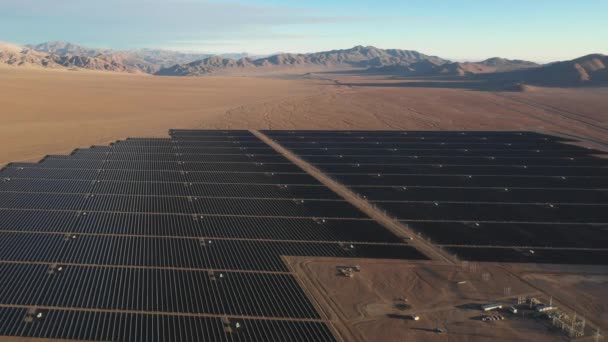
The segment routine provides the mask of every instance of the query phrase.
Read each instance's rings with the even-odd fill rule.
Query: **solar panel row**
[[[265,132],[277,137],[301,137],[305,138],[312,137],[331,137],[352,139],[352,137],[360,138],[359,137],[375,139],[379,137],[417,137],[421,138],[436,137],[443,139],[457,139],[461,138],[474,139],[512,138],[544,140],[567,141],[571,141],[564,138],[553,136],[549,136],[541,133],[529,131],[484,131],[480,130],[474,131],[459,131],[455,130],[451,131],[432,131],[426,130],[416,131],[380,130],[275,130]],[[214,131],[203,131],[202,135],[209,134]]]
[[[267,145],[259,141],[254,135],[242,136],[211,136],[203,137],[199,140],[193,141],[189,140],[187,141],[179,139],[179,135],[175,135],[169,138],[128,138],[124,140],[118,140],[110,144],[111,145],[117,144],[117,143],[134,146],[170,146],[182,144],[188,144],[191,142],[204,141],[206,146],[216,147],[217,146],[237,146],[243,142],[248,144],[248,146],[259,145],[257,146],[267,147]],[[200,147],[200,144],[196,145]]]
[[[0,264],[0,270],[5,274],[15,275],[1,284],[0,301],[4,304],[23,306],[35,306],[106,310],[120,310],[154,312],[201,314],[295,318],[320,318],[294,278],[288,274],[277,274],[213,271],[197,271],[162,269],[113,267],[100,267],[61,265],[51,269],[48,265],[31,264]]]
[[[473,148],[465,149],[460,148],[454,149],[445,148],[445,149],[389,148],[363,149],[330,148],[300,149],[296,148],[291,150],[295,153],[302,156],[326,155],[359,156],[378,156],[383,155],[389,157],[402,156],[435,156],[443,154],[448,154],[453,156],[480,157],[532,157],[542,155],[545,157],[573,157],[586,156],[587,151],[580,149],[571,148],[542,150],[540,149],[485,149],[477,147]]]
[[[99,181],[83,180],[68,180],[56,179],[52,180],[42,179],[14,178],[0,183],[0,191],[7,192],[13,191],[20,192],[50,192],[72,194],[99,194],[161,196],[212,197],[251,198],[326,199],[339,199],[336,195],[325,187],[317,185],[253,184],[227,184],[148,182]]]
[[[404,164],[396,165],[333,164],[323,166],[327,172],[335,174],[361,174],[380,173],[384,175],[396,175],[423,174],[427,173],[453,175],[505,175],[514,176],[518,175],[525,176],[575,176],[579,177],[592,176],[605,176],[606,169],[597,167],[563,166],[552,167],[542,166],[514,165],[445,165],[441,164],[411,165]]]
[[[151,213],[182,214],[217,215],[271,216],[276,217],[301,217],[364,218],[363,214],[345,202],[336,200],[286,199],[248,199],[226,198],[180,197],[144,196],[91,194],[87,195],[77,194],[36,193],[4,192],[0,198],[0,208],[15,209],[59,210],[118,212]]]
[[[167,341],[290,341],[298,342],[317,341],[333,341],[332,333],[324,323],[312,321],[287,321],[241,318],[224,318],[183,315],[149,314],[121,312],[98,312],[57,309],[39,309],[29,314],[26,308],[12,308],[0,307],[0,335],[77,340],[162,342]],[[32,322],[26,322],[23,317],[31,317]]]
[[[461,187],[465,188],[472,187],[485,187],[494,188],[498,187],[507,188],[541,188],[574,189],[578,188],[587,189],[608,189],[608,177],[536,176],[519,176],[515,175],[511,176],[505,175],[498,176],[482,175],[470,175],[462,174],[456,175],[434,174],[390,175],[378,174],[360,175],[335,175],[335,178],[348,185],[355,186],[420,186]],[[549,197],[547,202],[551,202]]]
[[[171,154],[159,154],[149,153],[145,154],[127,153],[86,153],[77,151],[68,156],[58,155],[49,155],[44,160],[56,160],[60,159],[77,160],[90,160],[117,161],[150,161],[173,162],[207,162],[211,163],[224,162],[241,162],[248,163],[252,162],[261,163],[281,163],[286,161],[283,156],[272,154],[266,154],[262,155],[258,154],[179,154],[175,153]]]
[[[165,171],[130,170],[110,169],[112,170],[80,169],[15,168],[9,167],[0,172],[0,177],[5,179],[24,178],[82,180],[108,180],[138,182],[143,182],[204,183],[262,184],[317,184],[313,177],[303,173],[254,172],[232,172],[228,171],[216,172]]]
[[[165,154],[173,153],[190,154],[236,154],[241,153],[264,154],[275,154],[274,150],[267,146],[259,145],[250,146],[242,144],[238,146],[220,147],[209,146],[199,147],[195,147],[191,145],[182,146],[177,144],[174,146],[133,146],[126,144],[117,143],[104,149],[104,152],[121,153],[142,153]],[[97,153],[96,149],[90,152]]]
[[[489,142],[461,139],[456,141],[420,140],[386,140],[370,141],[369,139],[357,141],[331,142],[331,147],[328,147],[328,141],[318,140],[308,141],[308,140],[285,142],[281,146],[292,149],[326,149],[330,150],[339,149],[356,150],[365,149],[386,149],[391,150],[395,149],[399,150],[403,149],[410,150],[439,150],[466,149],[475,148],[497,150],[507,149],[530,150],[535,150],[539,149],[543,150],[562,149],[562,148],[543,140],[539,141],[532,140],[528,141],[515,142],[487,141]]]
[[[301,171],[292,164],[286,163],[266,163],[244,162],[237,163],[209,162],[187,162],[165,161],[134,161],[122,160],[110,161],[91,159],[77,159],[73,160],[61,159],[47,159],[38,164],[23,166],[22,167],[67,168],[94,169],[102,169],[109,170],[113,169],[136,170],[152,170],[161,171],[165,170],[204,171],[216,171],[249,172],[257,170],[260,172],[286,172],[297,173]]]
[[[208,237],[246,239],[267,239],[286,240],[364,242],[400,242],[397,237],[373,221],[369,220],[301,218],[285,218],[218,216],[120,213],[53,211],[1,209],[0,231],[94,234],[135,235],[178,237]]]
[[[18,262],[124,266],[167,267],[187,269],[204,269],[249,270],[287,272],[288,270],[281,258],[282,255],[303,256],[354,257],[400,259],[419,259],[419,254],[408,246],[400,244],[386,245],[334,242],[329,243],[298,241],[278,241],[207,238],[179,238],[135,236],[81,235],[72,233],[62,234],[7,232],[0,232],[0,260]]]
[[[598,233],[608,231],[608,224],[586,224],[555,223],[479,222],[460,222],[456,221],[434,222],[419,222],[405,221],[408,225],[419,231],[433,242],[442,245],[466,245],[489,246],[528,246],[566,248],[608,248],[608,234]]]
[[[442,152],[435,156],[420,156],[416,155],[406,156],[354,156],[335,155],[325,156],[307,156],[306,158],[310,163],[327,164],[357,164],[364,165],[368,164],[387,165],[416,165],[420,164],[435,165],[498,165],[531,166],[545,166],[560,167],[577,166],[581,167],[588,166],[608,166],[608,159],[585,157],[544,157],[540,156],[528,157],[521,157],[469,156],[454,156]]]
[[[378,187],[373,187],[357,186],[352,188],[372,201],[441,201],[456,202],[460,201],[471,202],[506,202],[529,203],[545,203],[550,198],[553,203],[596,203],[600,204],[608,202],[608,193],[605,189],[547,188],[516,188],[494,187],[455,187],[451,188],[445,187],[394,186]]]

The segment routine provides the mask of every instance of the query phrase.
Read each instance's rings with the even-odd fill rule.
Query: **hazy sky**
[[[372,45],[383,48],[411,49],[452,59],[478,59],[495,56],[526,59],[541,62],[568,59],[595,52],[608,53],[608,0],[402,0],[398,1],[366,0],[244,0],[222,1],[185,0],[0,0],[0,40],[23,44],[57,40],[63,40],[87,46],[121,48],[156,47],[189,51],[220,52],[247,52],[261,54],[280,52],[308,52],[351,47],[355,45]]]

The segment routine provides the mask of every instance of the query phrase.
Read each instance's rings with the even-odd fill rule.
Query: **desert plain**
[[[388,129],[411,130],[529,130],[570,136],[583,141],[595,148],[605,148],[608,135],[608,88],[570,88],[528,87],[516,91],[494,90],[479,83],[437,79],[414,79],[388,75],[371,75],[352,71],[320,72],[292,69],[283,74],[265,75],[230,75],[195,77],[157,77],[148,75],[85,71],[48,70],[31,68],[0,67],[0,165],[13,161],[36,161],[48,154],[68,153],[75,148],[107,143],[130,136],[165,137],[169,128],[246,129]]]

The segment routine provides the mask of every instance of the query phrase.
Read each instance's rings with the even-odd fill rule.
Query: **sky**
[[[61,40],[91,47],[126,49],[147,47],[212,53],[245,52],[256,54],[270,54],[280,52],[312,52],[348,48],[358,45],[415,50],[453,60],[477,60],[496,56],[543,62],[571,59],[591,53],[608,53],[608,0],[402,0],[398,1],[386,0],[233,0],[229,1],[179,0],[0,0],[0,41],[24,44]]]

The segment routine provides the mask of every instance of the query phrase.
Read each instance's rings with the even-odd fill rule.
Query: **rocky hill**
[[[109,56],[99,55],[92,57],[81,55],[60,55],[35,51],[33,49],[5,43],[0,43],[0,64],[18,67],[64,69],[78,70],[76,69],[120,72],[127,72],[131,73],[140,72],[139,69],[126,66],[115,60]]]
[[[477,63],[449,63],[439,67],[430,75],[463,76],[471,79],[488,81],[497,84],[508,85],[512,84],[520,86],[526,85],[570,87],[592,85],[608,85],[608,56],[600,54],[592,54],[571,60],[540,65],[524,61],[513,61],[495,58]]]
[[[479,62],[451,62],[439,64],[429,60],[425,60],[407,65],[388,66],[377,68],[370,68],[365,72],[406,77],[437,78],[451,78],[464,79],[470,81],[480,81],[495,89],[525,89],[531,86],[548,86],[569,87],[599,85],[608,87],[608,56],[600,54],[592,54],[571,60],[540,65],[535,63],[521,60],[511,60],[500,58],[492,58]]]
[[[238,60],[219,57],[211,57],[186,64],[177,64],[171,67],[163,68],[155,74],[161,76],[199,76],[213,73],[224,70],[230,70],[250,68],[256,67],[255,66],[250,59],[244,58]]]
[[[569,61],[554,63],[548,65],[540,68],[534,69],[522,74],[524,76],[524,80],[545,82],[546,83],[568,84],[595,83],[608,83],[608,56],[599,54],[592,54]]]
[[[456,76],[461,77],[481,74],[503,72],[538,67],[539,65],[535,63],[521,60],[512,60],[495,57],[479,62],[449,62],[443,63],[431,59],[427,59],[405,66],[376,68],[375,72],[382,72],[393,73],[410,76]]]
[[[52,55],[52,57],[56,63],[64,67],[72,69],[81,69],[103,71],[138,73],[142,71],[140,69],[127,66],[116,61],[112,57],[101,55],[95,57],[68,55],[64,56]]]
[[[366,47],[361,46],[357,46],[353,48],[344,50],[334,50],[330,51],[306,54],[281,54],[255,60],[254,65],[259,66],[286,65],[307,65],[330,66],[341,66],[365,68],[390,66],[399,65],[408,65],[418,62],[427,60],[439,64],[448,62],[438,57],[426,55],[415,51],[391,49],[384,50],[370,46]]]
[[[566,87],[592,85],[608,85],[608,56],[600,54],[592,54],[572,60],[552,63],[534,68],[512,71],[491,73],[493,74],[480,75],[480,78],[486,80],[505,83],[510,82],[520,84],[527,84],[545,86],[562,86]]]
[[[59,41],[53,42],[47,42],[39,44],[29,44],[24,46],[33,50],[48,54],[61,55],[59,56],[71,55],[75,55],[93,57],[102,54],[108,54],[113,51],[109,49],[100,49],[90,48],[67,42]]]
[[[539,65],[532,62],[520,60],[512,60],[495,57],[479,62],[461,62],[449,63],[435,69],[430,73],[437,75],[463,76],[479,74],[502,72],[538,67]]]
[[[63,68],[55,62],[51,55],[38,52],[31,49],[7,43],[0,42],[0,64],[12,66],[29,67],[58,68]]]

